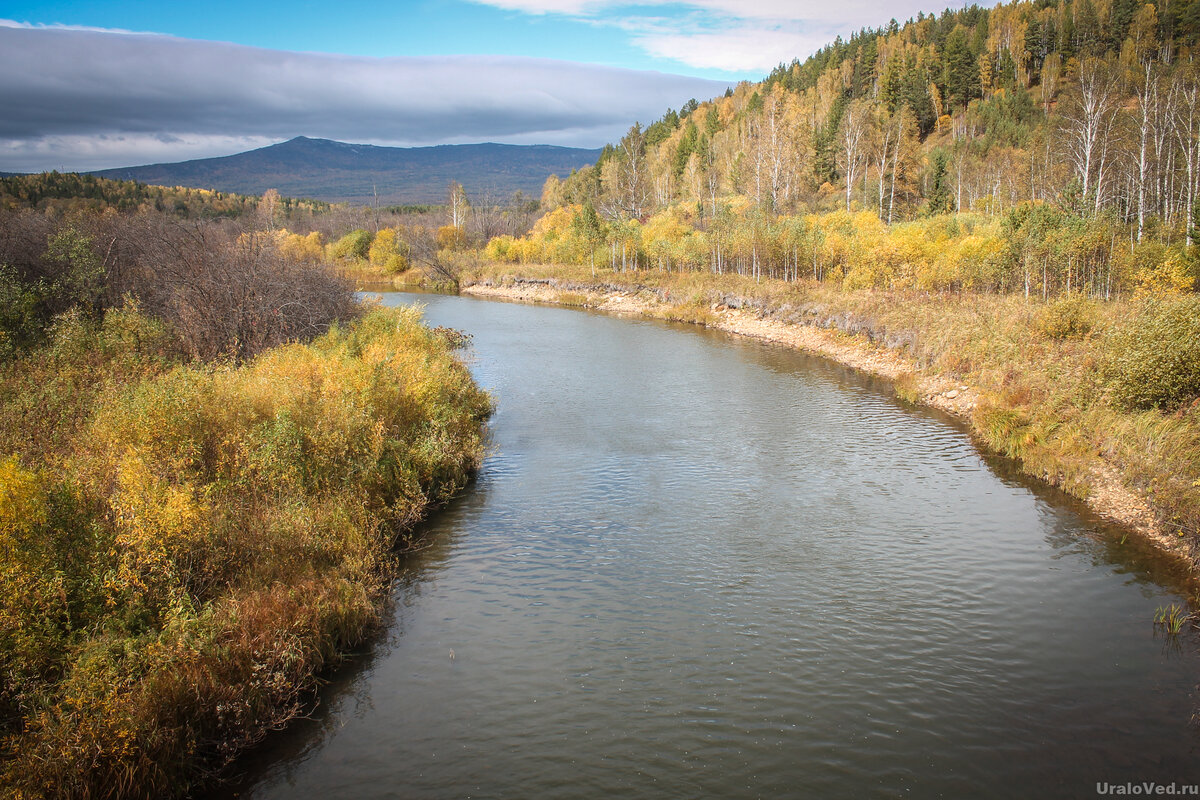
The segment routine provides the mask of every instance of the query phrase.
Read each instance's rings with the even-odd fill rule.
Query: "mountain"
[[[289,197],[305,197],[334,202],[376,202],[383,204],[445,203],[449,182],[461,182],[472,197],[488,195],[501,200],[518,190],[538,198],[549,174],[567,175],[573,169],[595,162],[601,151],[545,145],[507,145],[494,143],[405,148],[352,144],[328,140],[299,137],[285,142],[230,156],[96,171],[90,174],[116,180],[135,180],[147,184],[201,188],[255,195],[272,188]]]

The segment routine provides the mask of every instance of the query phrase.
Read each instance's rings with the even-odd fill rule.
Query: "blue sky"
[[[387,145],[410,145],[486,141],[596,147],[616,139],[635,121],[649,122],[692,98],[708,99],[740,80],[759,80],[775,65],[808,55],[837,36],[950,5],[907,0],[882,5],[868,0],[646,0],[497,0],[292,2],[126,2],[0,0],[0,147],[0,170],[89,169],[228,154],[301,135]]]
[[[60,24],[163,33],[186,38],[231,42],[272,49],[372,56],[471,54],[534,55],[541,57],[688,74],[721,79],[758,79],[762,72],[753,70],[692,69],[670,59],[656,57],[633,45],[628,34],[617,25],[604,22],[619,19],[623,11],[617,6],[588,17],[548,13],[531,13],[479,3],[450,0],[381,3],[374,0],[344,0],[340,2],[153,2],[12,2],[0,2],[0,17],[43,25]],[[683,6],[654,7],[658,16],[677,17],[683,13]]]

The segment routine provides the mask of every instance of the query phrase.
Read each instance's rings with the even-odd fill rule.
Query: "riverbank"
[[[0,365],[0,653],[0,797],[174,797],[187,794],[223,769],[237,754],[308,709],[322,673],[375,631],[387,601],[397,553],[425,513],[463,488],[484,456],[483,425],[492,403],[454,353],[462,338],[424,326],[415,310],[371,309],[309,341],[264,350],[251,360],[202,362],[185,357],[170,327],[127,307],[93,320],[79,313],[57,319],[47,344]]]
[[[462,292],[483,297],[574,306],[695,323],[723,331],[809,351],[892,381],[902,399],[937,408],[963,419],[986,449],[1017,459],[1023,470],[1084,500],[1092,509],[1145,537],[1161,549],[1187,562],[1194,574],[1200,566],[1196,532],[1200,516],[1200,413],[1195,406],[1176,414],[1117,411],[1099,400],[1095,385],[1099,340],[1090,331],[1081,336],[1046,336],[1047,310],[1013,298],[870,291],[851,293],[826,288],[703,274],[604,273],[601,281],[555,266],[524,268],[516,275],[510,265],[489,265],[463,281]],[[1096,334],[1130,311],[1125,308],[1097,309]]]

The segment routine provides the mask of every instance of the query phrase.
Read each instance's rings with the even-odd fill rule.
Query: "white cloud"
[[[910,0],[883,5],[871,0],[711,0],[656,0],[473,0],[478,3],[535,14],[559,14],[624,29],[633,44],[654,57],[675,61],[695,68],[724,70],[729,72],[766,71],[797,58],[802,60],[840,35],[845,37],[861,29],[885,27],[892,17],[902,22],[922,11],[940,11],[955,4],[941,0],[930,3]]]
[[[73,25],[58,23],[27,23],[14,20],[0,18],[0,27],[29,29],[36,30],[60,30],[83,31],[107,33],[134,34],[138,32],[123,29]]]
[[[893,17],[901,21],[915,15],[920,11],[940,10],[956,4],[936,1],[931,3],[912,0],[882,4],[874,0],[846,0],[834,3],[820,0],[473,0],[478,3],[506,9],[538,14],[594,15],[619,10],[627,17],[639,15],[638,9],[646,9],[646,13],[661,14],[664,8],[673,7],[682,10],[697,9],[729,18],[747,20],[834,22],[858,27],[862,26],[879,27]]]
[[[577,15],[582,15],[601,10],[606,6],[615,4],[606,0],[474,0],[479,3],[508,10],[513,10],[533,14],[544,14],[551,13]]]
[[[936,7],[939,11],[952,3],[927,3],[911,0],[883,4],[869,0],[841,0],[837,2],[822,0],[686,0],[676,4],[703,9],[729,17],[746,20],[793,21],[836,23],[856,29],[863,26],[878,27],[885,25],[893,17],[901,21],[914,16],[920,11]],[[614,1],[613,5],[624,4]]]
[[[219,154],[246,149],[241,143],[276,141],[302,135],[366,143],[407,145],[485,141],[561,144],[594,147],[617,138],[635,120],[647,122],[692,97],[703,99],[723,92],[726,84],[692,77],[531,58],[482,56],[448,56],[382,59],[286,52],[161,36],[77,30],[0,26],[0,153],[0,170],[18,171],[47,168],[90,169]]]
[[[837,35],[826,32],[812,33],[777,27],[755,27],[744,25],[723,30],[686,32],[664,32],[658,30],[633,34],[633,42],[656,57],[677,61],[695,68],[716,69],[733,72],[752,70],[768,72],[781,63],[788,63],[799,53],[811,53],[831,41]]]

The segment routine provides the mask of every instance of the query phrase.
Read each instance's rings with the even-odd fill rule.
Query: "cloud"
[[[788,63],[800,53],[808,54],[833,41],[839,32],[822,29],[817,32],[808,32],[784,26],[740,24],[709,30],[684,30],[649,27],[633,32],[631,41],[653,56],[678,62],[692,67],[737,72],[751,70],[767,73],[781,63]]]
[[[106,28],[58,23],[27,23],[9,19],[0,18],[0,27],[21,28],[39,30],[62,30],[85,31],[108,33],[135,34],[139,32],[117,28]]]
[[[865,26],[876,27],[886,24],[891,17],[901,20],[914,16],[920,11],[940,10],[955,4],[943,2],[922,2],[918,0],[903,0],[882,5],[876,0],[844,0],[836,3],[820,0],[473,0],[478,3],[506,9],[538,14],[598,15],[618,9],[624,17],[661,13],[666,8],[672,7],[681,10],[695,9],[729,18],[749,20],[837,22],[857,27]]]
[[[158,35],[0,24],[0,135],[0,171],[52,168],[90,169],[227,153],[245,148],[239,143],[276,141],[301,135],[368,143],[410,145],[475,141],[534,142],[594,146],[617,139],[633,120],[649,121],[692,97],[704,99],[725,91],[725,83],[678,75],[531,58],[488,56],[440,56],[405,58],[370,58],[277,51]]]
[[[882,5],[873,0],[675,0],[473,0],[478,3],[533,14],[557,14],[625,30],[633,44],[654,57],[675,61],[693,68],[722,70],[727,72],[768,71],[780,64],[807,57],[839,36],[845,37],[863,28],[885,27],[892,17],[902,22],[922,11],[941,10],[953,4],[942,0],[931,3],[909,0]]]
[[[577,15],[586,15],[600,10],[607,6],[616,5],[616,3],[599,0],[474,0],[480,4],[533,14],[546,14],[551,13]]]

